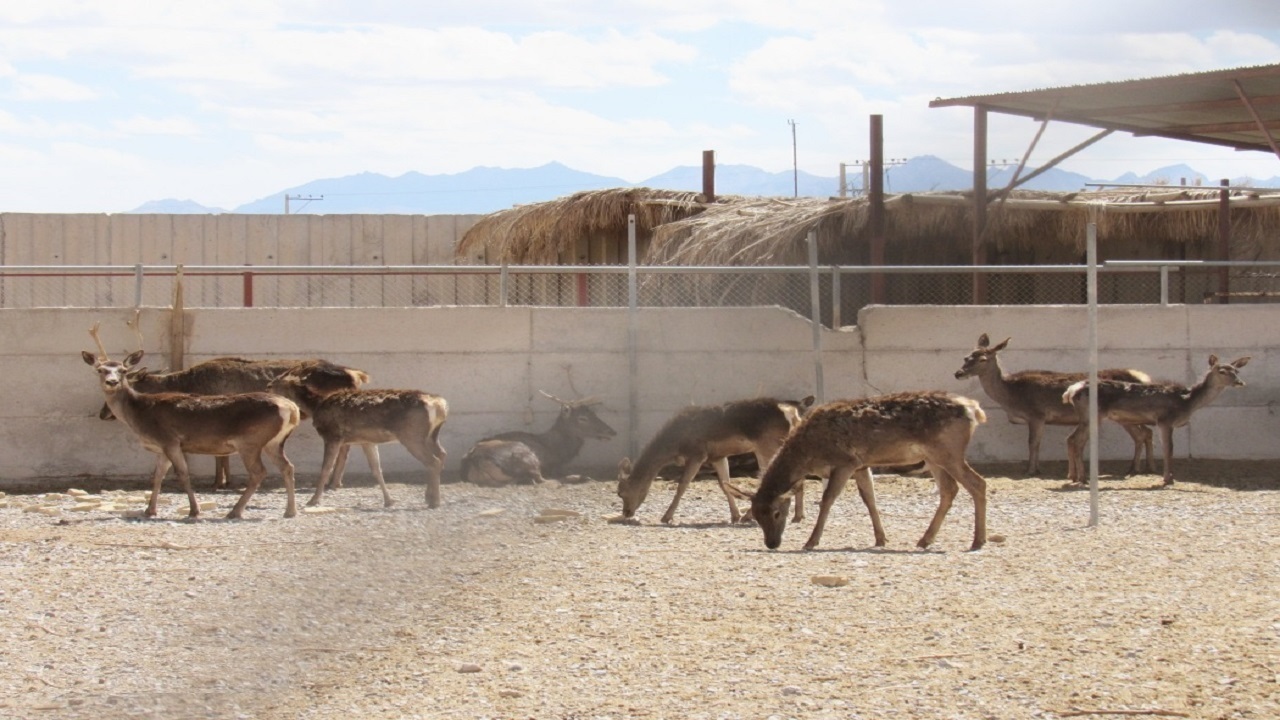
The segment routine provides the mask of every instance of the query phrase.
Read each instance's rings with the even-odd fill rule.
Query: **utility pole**
[[[798,198],[798,172],[796,134],[796,123],[793,119],[789,119],[788,122],[791,128],[793,151],[793,196]]]
[[[290,214],[290,200],[304,201],[302,207],[304,207],[312,201],[322,201],[325,197],[322,195],[317,196],[305,195],[298,195],[290,196],[289,194],[285,194],[284,199],[284,214]]]

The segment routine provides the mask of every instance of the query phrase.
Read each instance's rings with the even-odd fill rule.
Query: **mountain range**
[[[374,214],[486,214],[521,204],[547,201],[582,191],[611,188],[638,187],[697,192],[702,190],[702,167],[681,166],[635,184],[618,178],[585,173],[554,162],[536,168],[516,169],[477,167],[460,173],[428,175],[412,171],[396,177],[368,172],[343,177],[314,180],[227,210],[203,205],[191,200],[166,199],[147,202],[129,213],[191,214],[224,213],[278,214],[286,212],[321,214],[369,213]],[[717,195],[830,197],[839,195],[839,178],[814,175],[802,171],[770,172],[747,165],[716,165],[715,188]],[[928,154],[890,165],[885,172],[885,190],[892,193],[963,190],[972,187],[972,173]],[[1117,178],[1100,180],[1054,167],[1021,186],[1027,190],[1076,191],[1091,183],[1128,184],[1213,185],[1217,183],[1186,165],[1173,165],[1142,175],[1130,172]],[[995,189],[1007,185],[1015,169],[1010,165],[993,165],[988,172],[988,186]],[[1268,179],[1234,178],[1231,183],[1268,187],[1280,186],[1280,176]],[[846,171],[847,187],[854,193],[862,187],[861,169],[850,165]]]

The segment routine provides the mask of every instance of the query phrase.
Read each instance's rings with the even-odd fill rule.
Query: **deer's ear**
[[[86,364],[88,364],[92,366],[97,364],[97,360],[96,356],[91,353],[87,351],[82,351],[82,358]]]
[[[123,365],[127,368],[132,368],[138,364],[142,359],[144,354],[144,350],[138,350],[127,356],[123,362]]]
[[[986,333],[982,333],[979,337],[977,343],[977,347],[984,348],[988,347],[990,343],[988,335]]]
[[[1237,369],[1243,367],[1248,363],[1252,356],[1244,356],[1232,362],[1231,365],[1237,368]]]
[[[1002,342],[991,348],[992,352],[997,352],[1001,351],[1006,348],[1011,339],[1012,338],[1006,337]]]
[[[800,406],[803,408],[807,408],[813,405],[815,401],[815,396],[809,395],[800,400]]]
[[[1215,367],[1218,363],[1218,357],[1214,354],[1209,355],[1208,364],[1210,368]]]
[[[623,457],[618,464],[618,468],[619,476],[629,476],[632,471],[632,464],[629,457]]]

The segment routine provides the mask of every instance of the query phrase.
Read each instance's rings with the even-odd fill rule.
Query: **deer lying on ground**
[[[1163,481],[1166,486],[1174,484],[1172,469],[1172,434],[1174,429],[1188,424],[1194,411],[1211,403],[1225,388],[1246,385],[1239,377],[1239,370],[1252,358],[1244,356],[1228,364],[1219,364],[1217,355],[1209,355],[1207,373],[1192,387],[1167,382],[1144,384],[1100,380],[1098,387],[1098,412],[1100,417],[1123,423],[1156,425],[1160,432],[1163,458]],[[1062,402],[1072,405],[1082,420],[1068,438],[1067,445],[1072,469],[1068,479],[1077,484],[1084,484],[1083,458],[1084,448],[1088,441],[1089,382],[1081,381],[1071,385],[1062,395]]]
[[[662,523],[671,523],[678,504],[687,487],[704,463],[710,462],[716,471],[721,489],[728,501],[732,524],[742,520],[730,482],[727,458],[731,455],[754,453],[761,468],[766,467],[788,434],[815,398],[809,396],[801,400],[782,400],[767,397],[729,402],[716,406],[693,406],[680,411],[664,425],[644,449],[633,467],[627,457],[620,463],[617,493],[623,502],[623,517],[631,518],[645,499],[653,481],[664,467],[674,464],[683,465],[683,470],[673,500],[662,517]],[[797,520],[804,518],[802,503],[796,508]]]
[[[357,388],[369,381],[369,375],[361,370],[333,365],[322,359],[307,359],[253,360],[237,357],[222,357],[199,363],[181,371],[153,372],[145,368],[134,368],[128,372],[130,386],[141,393],[179,392],[203,395],[216,395],[255,392],[266,392],[272,379],[295,367],[326,365],[344,370],[345,374],[330,374],[335,389],[342,387]],[[214,489],[229,487],[229,457],[215,457]],[[335,486],[341,487],[342,469],[346,459],[346,448],[343,449],[334,478]],[[99,413],[100,419],[109,420],[115,417],[105,403]]]
[[[814,527],[804,547],[808,551],[818,546],[831,506],[852,476],[871,518],[876,547],[884,547],[886,539],[875,501],[872,466],[906,465],[923,461],[936,482],[940,495],[939,505],[917,547],[927,548],[933,541],[961,485],[972,495],[975,512],[974,536],[970,550],[982,549],[986,536],[986,481],[968,464],[965,455],[974,430],[987,419],[977,400],[942,392],[907,392],[862,399],[834,401],[811,410],[791,433],[763,475],[758,489],[751,496],[751,512],[763,531],[766,548],[777,549],[781,542],[793,493],[798,500],[806,475],[826,471],[830,474]]]
[[[134,351],[121,362],[109,360],[98,337],[96,324],[91,333],[98,345],[99,356],[83,350],[82,359],[97,371],[107,405],[135,434],[143,446],[157,457],[150,496],[145,515],[154,518],[163,480],[170,466],[174,467],[189,501],[189,518],[199,517],[199,507],[191,487],[186,453],[225,456],[235,453],[241,457],[249,473],[248,485],[226,518],[242,519],[244,508],[267,474],[260,455],[265,452],[282,474],[287,494],[286,519],[296,516],[294,467],[284,453],[284,443],[300,423],[300,408],[288,399],[264,392],[223,395],[198,395],[183,393],[140,393],[131,387],[127,374],[143,357],[143,350]]]
[[[598,417],[592,407],[601,401],[595,398],[566,401],[542,391],[546,397],[560,404],[560,411],[552,427],[542,433],[516,431],[503,433],[483,439],[475,444],[464,457],[461,464],[461,475],[464,481],[483,486],[497,487],[512,484],[535,484],[543,482],[545,473],[558,478],[566,467],[578,454],[587,439],[607,440],[616,436],[616,431]]]
[[[1062,393],[1070,384],[1086,378],[1084,374],[1037,370],[1027,370],[1011,374],[1004,373],[997,354],[1009,344],[1009,338],[993,347],[985,333],[979,337],[977,346],[964,360],[962,367],[954,373],[956,378],[977,377],[987,395],[1004,409],[1011,423],[1025,423],[1028,427],[1028,475],[1039,475],[1039,453],[1045,425],[1076,425],[1080,421],[1074,410],[1061,402]],[[1147,473],[1153,471],[1153,432],[1143,424],[1120,423],[1134,441],[1134,454],[1128,474],[1138,474],[1144,449]],[[1097,371],[1100,378],[1137,383],[1150,383],[1150,377],[1141,371],[1130,369],[1106,369]]]
[[[427,468],[425,499],[431,509],[440,505],[440,478],[446,455],[437,438],[449,412],[447,402],[443,397],[413,390],[373,389],[341,389],[327,393],[326,376],[334,372],[330,367],[297,367],[270,382],[269,389],[296,402],[312,417],[313,424],[324,443],[322,468],[315,493],[307,504],[312,507],[320,504],[328,481],[334,472],[342,448],[356,443],[361,446],[382,493],[385,508],[394,504],[387,490],[376,445],[397,440]]]

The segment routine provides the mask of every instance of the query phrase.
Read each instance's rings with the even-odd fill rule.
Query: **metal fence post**
[[[636,457],[638,452],[638,420],[639,416],[638,399],[638,302],[636,217],[631,213],[628,217],[627,235],[628,245],[628,334],[629,390],[629,457]]]
[[[815,377],[815,396],[818,404],[825,402],[822,354],[819,277],[817,262],[817,243],[816,232],[810,231],[807,238],[809,263],[811,312]]]
[[[842,303],[841,284],[841,275],[838,266],[832,266],[831,271],[831,299],[832,315],[831,326],[833,330],[838,329],[842,326],[841,307]]]
[[[509,278],[509,268],[508,263],[504,260],[501,264],[499,277],[500,281],[499,286],[499,306],[505,308],[508,304]]]
[[[135,308],[141,307],[143,295],[143,279],[144,277],[142,264],[135,264],[135,280],[134,303]]]
[[[1169,304],[1169,291],[1170,267],[1167,265],[1161,265],[1160,270],[1160,305],[1167,307]]]

